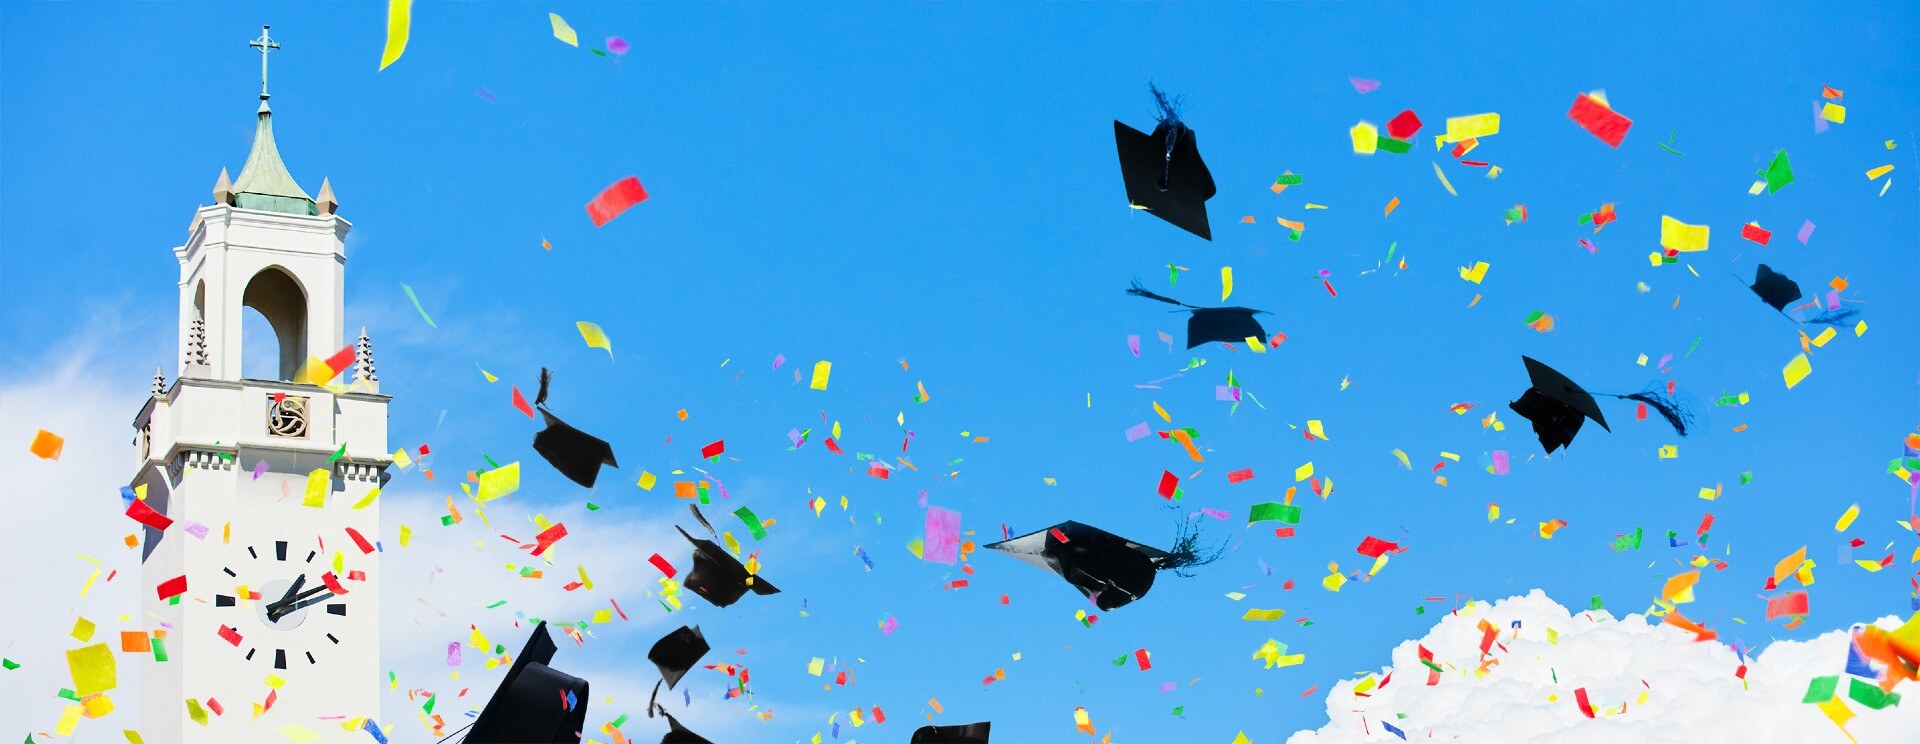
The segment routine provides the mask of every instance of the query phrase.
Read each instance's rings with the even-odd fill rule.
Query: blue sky
[[[639,689],[651,683],[644,648],[677,622],[699,622],[719,653],[741,648],[774,718],[732,730],[779,742],[826,730],[825,713],[881,704],[891,721],[840,737],[900,741],[939,697],[946,722],[993,719],[997,741],[1072,741],[1076,705],[1119,741],[1273,741],[1325,722],[1323,691],[1433,624],[1437,596],[1504,597],[1538,587],[1575,609],[1597,594],[1617,613],[1640,611],[1694,552],[1657,539],[1714,515],[1709,569],[1687,614],[1752,647],[1909,609],[1904,487],[1884,471],[1920,418],[1915,246],[1920,13],[1905,5],[1844,4],[1813,9],[1620,3],[1601,13],[1505,2],[1453,9],[1367,4],[462,5],[420,2],[405,57],[377,73],[385,19],[377,6],[16,5],[1,22],[0,183],[0,371],[14,378],[63,355],[88,318],[117,317],[112,384],[138,393],[158,363],[175,375],[173,247],[222,166],[237,174],[252,135],[257,59],[244,43],[272,22],[275,131],[292,174],[311,192],[328,176],[350,221],[347,324],[374,337],[396,445],[432,444],[441,474],[514,459],[529,465],[527,486],[505,510],[557,512],[593,500],[593,519],[691,523],[669,489],[637,490],[638,473],[704,466],[733,490],[710,519],[743,505],[779,522],[756,548],[781,594],[659,619],[650,580],[601,588],[646,622],[596,632]],[[1150,596],[1083,628],[1073,611],[1090,607],[1067,584],[1003,556],[975,553],[969,588],[947,591],[958,569],[914,559],[921,490],[984,541],[1074,518],[1163,548],[1188,512],[1210,506],[1234,517],[1203,524],[1232,551],[1190,580],[1163,575]],[[1150,80],[1179,95],[1218,185],[1210,244],[1126,207],[1108,121],[1151,126]],[[1527,386],[1519,355],[1539,357],[1594,389],[1626,392],[1670,378],[1699,406],[1698,433],[1684,439],[1621,404],[1549,461],[1506,405]],[[1811,288],[1847,276],[1871,329],[1815,350],[1812,377],[1787,391],[1779,369],[1800,350],[1795,333],[1736,281],[1762,260]],[[505,386],[531,391],[543,364],[556,370],[555,411],[613,442],[622,466],[589,494],[541,465]],[[1199,305],[1218,300],[1220,266],[1234,267],[1233,303],[1257,307],[1288,341],[1273,353],[1165,347],[1154,332],[1184,336],[1180,317],[1121,293],[1131,279]],[[1775,561],[1804,544],[1820,567],[1804,629],[1765,623],[1760,588]],[[1305,461],[1336,483],[1288,540],[1240,523],[1252,503],[1278,500]],[[1504,168],[1497,181],[1430,149],[1446,118],[1492,111],[1504,119],[1472,156]],[[1412,108],[1426,124],[1411,155],[1354,156],[1346,129]],[[1598,88],[1635,124],[1620,149],[1608,148],[1564,117],[1575,94]],[[1713,227],[1712,247],[1681,266],[1648,267],[1662,214]],[[1364,568],[1353,547],[1370,534],[1410,547],[1368,583],[1321,590],[1328,561]],[[818,444],[834,420],[849,450],[894,457],[908,429],[915,471],[880,482]],[[623,176],[638,175],[653,199],[596,231],[580,206]],[[1157,402],[1201,434],[1205,464],[1160,439],[1124,440]],[[633,52],[606,60],[552,39],[545,13],[561,13],[591,47],[624,36]],[[1754,174],[1784,147],[1798,180],[1777,194],[1748,196]],[[1825,84],[1844,91],[1848,122],[1815,135],[1811,107]],[[854,662],[858,684],[824,691],[805,666],[815,656]],[[1306,665],[1266,671],[1248,657],[1268,637],[1307,655]],[[603,545],[608,560],[687,559],[683,544]],[[1847,536],[1866,540],[1857,558],[1899,553],[1894,568],[1871,574],[1838,559]],[[392,490],[428,505],[452,492],[414,470]],[[613,340],[614,358],[580,343],[574,321],[598,321]],[[1162,469],[1188,477],[1177,511],[1153,494]],[[1214,401],[1230,370],[1266,408]],[[791,371],[832,360],[831,389],[811,392]],[[1597,236],[1574,220],[1610,201],[1621,217]],[[1494,449],[1514,453],[1511,475],[1488,476],[1476,462]],[[1640,552],[1610,552],[1613,534],[1646,529]],[[592,724],[645,705],[633,699],[592,707]],[[1747,220],[1775,231],[1770,248],[1738,239]],[[1428,471],[1444,451],[1460,454],[1443,489]],[[470,596],[459,621],[504,626]],[[1287,609],[1277,624],[1241,622],[1247,607]],[[1308,443],[1293,426],[1323,419],[1332,441]],[[726,678],[703,671],[691,694],[716,698]],[[1111,662],[1142,647],[1154,654],[1151,672]],[[1207,364],[1153,390],[1136,388],[1198,359]],[[404,281],[440,325],[426,328],[399,288]],[[1393,244],[1410,268],[1368,274]],[[701,464],[699,446],[725,438],[729,459]],[[1289,242],[1275,215],[1309,222],[1302,241]],[[1280,196],[1266,188],[1283,169],[1306,179]],[[1521,323],[1535,309],[1560,321],[1547,335]],[[1478,260],[1493,266],[1479,287],[1455,273]],[[1846,536],[1830,526],[1854,502],[1863,512]],[[1895,164],[1885,197],[1863,171]],[[786,431],[810,426],[814,443],[789,452]],[[852,507],[807,514],[809,492]],[[1555,517],[1570,524],[1548,542],[1533,527]],[[1747,407],[1712,407],[1716,396],[1744,391]],[[383,713],[419,736],[401,701]],[[1634,364],[1673,353],[1670,374]],[[1249,466],[1256,479],[1228,486],[1226,472]],[[1167,288],[1168,262],[1192,268]],[[1348,77],[1383,81],[1362,96]]]

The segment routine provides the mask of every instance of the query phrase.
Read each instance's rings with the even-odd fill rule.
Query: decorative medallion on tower
[[[269,408],[267,430],[270,437],[303,439],[307,437],[309,397],[287,395],[283,393],[268,394]]]

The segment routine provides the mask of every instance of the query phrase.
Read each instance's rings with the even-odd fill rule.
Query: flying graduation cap
[[[1100,529],[1072,521],[1066,521],[1045,529],[984,546],[1007,554],[1031,565],[1052,571],[1073,585],[1102,610],[1112,610],[1143,597],[1151,589],[1157,571],[1199,564],[1189,550],[1180,549],[1170,553],[1126,539]]]
[[[1151,134],[1143,133],[1117,120],[1114,127],[1117,150],[1129,203],[1197,236],[1210,240],[1210,231],[1204,203],[1216,193],[1215,184],[1198,151],[1194,132],[1180,119],[1175,103],[1156,87],[1149,86],[1158,107],[1157,125]]]
[[[749,573],[739,561],[711,541],[696,538],[675,526],[694,546],[693,567],[682,582],[685,587],[692,590],[717,607],[727,607],[734,603],[750,589],[757,595],[777,594],[779,590],[763,578]]]
[[[683,626],[660,639],[652,646],[647,655],[648,660],[659,668],[663,680],[670,690],[710,649],[698,626]]]
[[[1267,312],[1243,307],[1227,307],[1221,308],[1193,306],[1153,292],[1145,288],[1136,280],[1128,290],[1127,294],[1187,308],[1191,312],[1187,328],[1187,348],[1191,349],[1201,344],[1216,341],[1234,343],[1265,343],[1267,333],[1253,316]]]
[[[972,723],[955,725],[926,725],[914,731],[908,744],[989,744],[990,721]]]
[[[1785,275],[1775,271],[1765,264],[1759,264],[1756,269],[1754,282],[1748,286],[1763,302],[1785,315],[1787,306],[1804,297],[1799,284]],[[1837,289],[1822,302],[1817,297],[1809,306],[1816,308],[1816,313],[1812,318],[1801,319],[1787,316],[1791,320],[1798,324],[1838,325],[1845,321],[1853,319],[1857,312],[1854,308],[1841,305]]]
[[[546,427],[534,437],[533,448],[556,469],[568,478],[583,487],[593,488],[602,464],[618,468],[611,446],[605,441],[584,432],[568,424],[553,414],[545,405],[551,374],[546,368],[542,368],[538,393],[535,402],[545,420]]]
[[[653,703],[648,710],[649,717],[653,717],[656,713],[660,716],[665,718],[669,726],[669,730],[661,740],[661,744],[713,744],[711,741],[685,728],[661,706]]]
[[[576,744],[583,729],[588,702],[589,686],[586,680],[563,673],[548,666],[557,648],[542,621],[537,627],[464,739],[465,744]]]
[[[1548,453],[1569,445],[1587,418],[1611,432],[1593,394],[1563,374],[1529,357],[1522,356],[1532,384],[1519,399],[1508,403],[1511,410],[1530,421],[1538,440]],[[1661,395],[1655,386],[1646,390],[1628,394],[1597,393],[1602,396],[1636,401],[1645,404],[1659,412],[1682,436],[1686,436],[1692,416],[1674,399]]]

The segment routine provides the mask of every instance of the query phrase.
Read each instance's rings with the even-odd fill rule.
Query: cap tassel
[[[539,407],[544,407],[548,394],[551,377],[550,370],[542,366],[537,394],[533,405]]]
[[[1167,191],[1169,187],[1171,160],[1180,136],[1186,131],[1186,127],[1180,118],[1178,110],[1179,100],[1172,100],[1154,84],[1150,83],[1150,91],[1154,97],[1159,110],[1156,119],[1165,130],[1163,175],[1156,184],[1160,191]]]
[[[1172,548],[1155,564],[1158,570],[1170,570],[1183,577],[1190,578],[1194,575],[1189,569],[1209,564],[1218,560],[1223,556],[1227,542],[1223,541],[1220,546],[1204,552],[1199,546],[1200,529],[1196,524],[1187,520],[1180,520],[1177,524],[1177,532]]]
[[[1200,309],[1195,306],[1184,303],[1148,290],[1137,279],[1132,282],[1131,287],[1127,290],[1127,294],[1191,309]]]
[[[1687,435],[1694,419],[1693,413],[1676,398],[1661,393],[1657,384],[1639,392],[1624,395],[1616,394],[1602,394],[1619,399],[1631,400],[1645,404],[1660,414],[1682,437]]]

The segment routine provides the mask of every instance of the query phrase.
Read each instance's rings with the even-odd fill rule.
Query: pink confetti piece
[[[1509,452],[1505,451],[1497,450],[1492,453],[1493,467],[1493,474],[1498,475],[1505,475],[1509,474],[1510,462]]]
[[[448,643],[446,655],[446,665],[450,667],[457,667],[461,665],[462,661],[462,644],[457,641]]]
[[[1363,94],[1369,93],[1379,88],[1381,84],[1379,80],[1364,79],[1350,76],[1349,81],[1358,93]]]
[[[1139,335],[1128,335],[1127,340],[1128,346],[1135,357],[1140,356],[1140,345],[1141,343]]]
[[[1810,237],[1813,233],[1815,228],[1815,224],[1809,220],[1805,220],[1798,232],[1797,237],[1802,244],[1807,244]]]
[[[630,51],[630,43],[620,37],[615,36],[606,38],[606,46],[608,51],[614,54],[623,56]]]
[[[1132,442],[1137,441],[1148,436],[1150,432],[1150,426],[1145,422],[1141,422],[1127,429],[1125,433],[1128,442]]]
[[[786,359],[783,354],[777,354],[772,364],[771,370],[772,369],[776,370],[785,363]]]
[[[928,507],[925,522],[924,561],[952,564],[958,560],[961,516],[958,512],[939,507]]]

